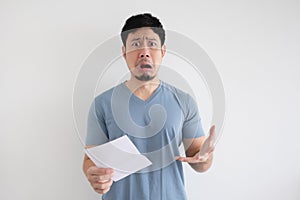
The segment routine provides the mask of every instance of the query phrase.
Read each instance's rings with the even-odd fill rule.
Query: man
[[[123,42],[122,53],[131,74],[130,80],[124,82],[96,97],[90,109],[86,142],[87,148],[105,143],[125,135],[129,137],[141,153],[147,156],[152,161],[153,165],[116,182],[111,180],[114,174],[113,168],[97,168],[93,162],[85,155],[83,169],[94,190],[102,195],[103,199],[123,200],[136,199],[140,200],[147,199],[160,200],[158,199],[182,200],[186,199],[182,166],[182,162],[188,162],[192,168],[198,172],[203,172],[209,169],[212,163],[215,133],[214,126],[210,129],[209,137],[204,136],[196,103],[188,94],[160,80],[157,75],[161,63],[166,51],[165,40],[165,32],[162,25],[158,19],[150,14],[140,14],[128,18],[123,28],[121,35]],[[178,148],[182,141],[184,145],[186,157],[180,157]]]

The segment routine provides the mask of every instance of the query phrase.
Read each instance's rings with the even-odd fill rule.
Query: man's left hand
[[[215,147],[215,126],[210,127],[210,131],[209,135],[203,143],[199,152],[197,153],[192,157],[182,157],[180,156],[176,157],[176,159],[183,162],[187,162],[191,164],[196,163],[202,163],[207,162],[207,161],[212,159],[212,155]]]

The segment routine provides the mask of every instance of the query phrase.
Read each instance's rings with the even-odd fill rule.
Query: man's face
[[[154,79],[157,75],[159,67],[162,61],[162,59],[165,53],[165,45],[161,46],[161,42],[159,36],[150,28],[144,27],[146,28],[140,28],[135,31],[129,34],[126,43],[126,48],[122,46],[123,55],[126,61],[128,67],[131,72],[132,76],[141,81],[148,81]]]

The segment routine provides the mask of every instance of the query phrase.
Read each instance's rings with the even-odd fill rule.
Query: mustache
[[[138,61],[137,66],[140,66],[142,62],[147,62],[150,64],[144,64],[146,65],[150,65],[152,68],[153,63],[149,60],[144,58],[145,59],[142,59]]]

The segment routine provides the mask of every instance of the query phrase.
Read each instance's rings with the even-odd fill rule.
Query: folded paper
[[[107,143],[91,148],[85,149],[85,152],[90,159],[94,162],[97,167],[104,168],[110,168],[114,169],[114,175],[112,178],[113,181],[117,181],[146,167],[152,164],[150,160],[139,152],[138,150],[128,137],[126,135]]]

